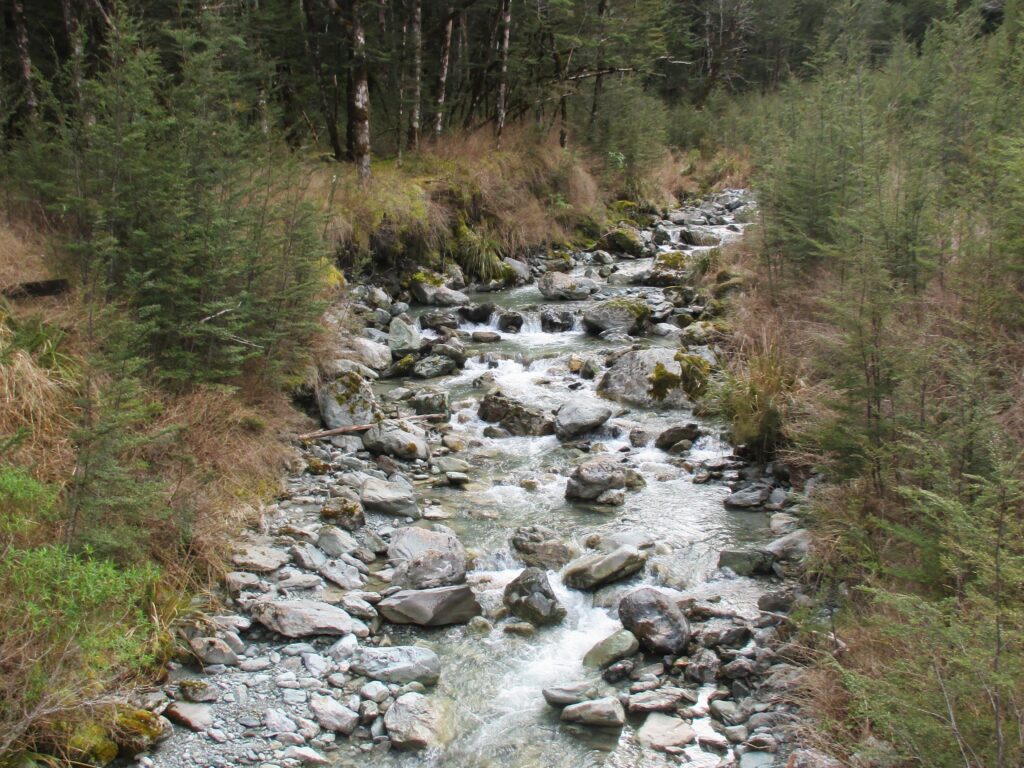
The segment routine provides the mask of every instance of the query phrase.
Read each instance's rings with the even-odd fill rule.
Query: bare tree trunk
[[[435,137],[440,137],[443,128],[447,81],[449,68],[454,16],[453,8],[449,5],[446,10],[446,17],[440,56],[435,120],[434,131]]]
[[[348,141],[352,161],[356,164],[359,177],[365,181],[370,177],[370,131],[369,127],[370,111],[366,54],[366,44],[365,31],[360,13],[360,0],[347,0],[346,5],[350,41],[351,61],[349,80],[348,127]]]
[[[68,41],[71,58],[72,86],[78,103],[81,108],[83,102],[82,85],[82,73],[83,51],[82,39],[79,33],[80,24],[78,16],[72,6],[73,0],[62,0],[62,8],[65,31]]]
[[[314,25],[315,19],[308,4],[309,0],[299,0],[300,10],[300,24],[302,28],[305,52],[313,72],[318,92],[320,109],[327,128],[331,148],[336,160],[340,161],[344,159],[345,153],[342,146],[335,113],[330,107],[326,84],[323,77],[318,39],[315,34]]]
[[[422,92],[422,5],[421,0],[412,0],[411,17],[411,33],[413,54],[412,101],[410,108],[409,143],[414,152],[418,150],[421,130]]]
[[[402,1],[402,15],[400,46],[400,54],[398,64],[398,111],[395,129],[397,156],[397,163],[401,167],[404,144],[404,130],[406,79],[406,55],[408,31],[408,15],[405,11],[405,0]]]
[[[32,77],[32,66],[29,48],[29,41],[22,0],[12,0],[12,7],[16,37],[16,44],[23,83],[25,103],[28,116],[30,120],[34,120],[38,112],[38,103]]]
[[[603,88],[603,75],[599,73],[595,78],[590,112],[588,126],[588,135],[592,136],[599,107],[599,103]],[[603,19],[607,9],[607,0],[600,0],[597,10],[597,14],[599,22]],[[604,64],[603,57],[599,57],[597,64],[597,69],[602,70]]]
[[[496,135],[498,144],[500,145],[506,120],[507,100],[508,54],[509,50],[511,19],[511,0],[502,0],[502,9],[501,13],[502,33],[500,52],[500,75],[496,111]]]

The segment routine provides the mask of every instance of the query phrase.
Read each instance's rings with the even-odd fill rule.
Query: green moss
[[[710,363],[698,355],[693,355],[680,352],[676,354],[675,359],[680,365],[679,374],[672,371],[662,363],[658,363],[650,376],[650,393],[657,401],[663,401],[672,389],[679,388],[692,400],[696,400],[706,393],[711,369]]]
[[[114,729],[114,738],[123,753],[130,755],[135,755],[148,749],[163,738],[165,734],[163,724],[159,716],[149,711],[140,709],[132,709],[118,713]]]
[[[79,764],[94,766],[106,766],[117,758],[119,750],[117,745],[104,728],[96,723],[88,723],[79,727],[70,738],[67,745],[69,756]]]
[[[411,274],[410,280],[413,282],[430,285],[435,287],[439,287],[443,285],[444,281],[441,275],[434,273],[428,273],[421,270]]]
[[[650,312],[648,305],[643,300],[622,297],[606,301],[604,306],[609,308],[624,309],[630,312],[635,318],[640,319],[646,318]]]
[[[633,255],[641,255],[643,248],[643,242],[639,235],[635,230],[623,227],[619,227],[610,231],[602,237],[601,242],[605,249],[612,252],[625,253]]]
[[[687,268],[691,265],[692,259],[689,254],[681,251],[669,251],[658,254],[652,268],[656,270],[662,269],[671,270],[683,270]]]
[[[663,364],[659,362],[652,373],[649,377],[650,385],[649,391],[652,397],[659,402],[664,400],[672,389],[679,386],[682,381],[681,376],[673,373]]]

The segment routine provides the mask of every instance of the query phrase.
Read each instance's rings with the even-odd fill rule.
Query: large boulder
[[[625,711],[617,698],[613,697],[598,698],[567,706],[562,710],[561,719],[567,722],[596,727],[621,728],[625,722]]]
[[[550,300],[564,300],[579,301],[587,298],[592,294],[598,291],[600,286],[595,281],[588,278],[571,276],[561,272],[548,271],[537,281],[538,288],[544,297]]]
[[[666,251],[658,254],[655,258],[650,272],[644,281],[648,285],[663,287],[683,285],[691,281],[691,269],[692,259],[687,253],[680,251]]]
[[[437,744],[438,717],[429,698],[416,692],[409,692],[398,697],[385,714],[384,721],[392,746],[398,749],[413,750],[424,749]]]
[[[623,466],[616,460],[600,456],[588,460],[576,467],[568,478],[565,494],[566,499],[576,499],[611,505],[621,504],[623,500],[623,490],[626,486],[626,476]]]
[[[718,563],[718,568],[726,568],[741,576],[770,575],[774,572],[772,566],[775,560],[774,556],[767,552],[753,549],[727,549],[720,552]]]
[[[388,331],[388,346],[395,358],[400,358],[410,354],[415,354],[419,351],[423,341],[420,333],[416,326],[400,317],[393,317],[390,323]]]
[[[619,604],[619,617],[624,627],[633,633],[647,652],[659,655],[679,655],[685,650],[691,634],[688,621],[674,600],[662,591],[651,587],[642,587],[629,593],[622,598]]]
[[[595,589],[606,584],[625,578],[642,569],[646,561],[646,555],[635,547],[625,545],[608,552],[602,552],[586,555],[571,562],[562,573],[563,583],[572,588],[579,589]]]
[[[548,308],[543,310],[540,316],[541,329],[545,332],[550,333],[555,333],[568,331],[572,331],[576,323],[576,316],[572,311],[566,310],[557,310]]]
[[[612,253],[626,254],[633,256],[639,256],[643,253],[644,243],[640,233],[632,227],[617,227],[604,235],[599,242],[601,248]]]
[[[324,635],[346,635],[352,632],[353,625],[350,616],[343,610],[333,605],[315,600],[296,599],[275,602],[262,600],[253,604],[251,611],[253,618],[269,629],[282,635],[293,638]]]
[[[417,682],[427,685],[435,685],[441,673],[440,660],[431,649],[417,646],[403,646],[383,647],[361,646],[352,658],[351,669],[354,673],[375,680],[402,685]]]
[[[558,623],[565,617],[566,611],[559,601],[552,588],[545,572],[539,568],[531,567],[523,570],[523,572],[507,585],[504,592],[503,601],[512,614],[533,624],[539,626]]]
[[[689,402],[682,387],[678,385],[681,366],[675,358],[676,352],[668,348],[661,347],[630,351],[619,357],[607,370],[598,385],[599,394],[614,400],[651,408],[660,406],[678,408],[687,406]]]
[[[525,436],[537,436],[554,434],[554,421],[551,416],[540,409],[527,405],[507,396],[498,389],[494,389],[486,394],[480,403],[478,414],[481,419],[488,422],[497,422],[512,435]]]
[[[619,297],[602,302],[596,306],[589,308],[584,312],[582,320],[585,329],[596,336],[607,331],[616,330],[632,335],[639,335],[644,331],[650,315],[650,310],[645,301],[638,299]]]
[[[416,362],[412,367],[412,376],[421,379],[430,379],[448,375],[454,372],[459,366],[459,361],[448,354],[432,354]],[[448,345],[437,345],[433,350],[443,352],[448,350]]]
[[[417,459],[426,460],[430,456],[424,431],[417,427],[406,422],[397,420],[386,420],[377,423],[363,434],[362,441],[365,448],[372,453],[388,455],[401,459]]]
[[[355,372],[343,372],[335,380],[321,386],[317,391],[317,400],[322,419],[326,427],[330,429],[375,423],[382,415],[372,390],[368,382]]]
[[[337,353],[340,358],[353,360],[375,371],[381,371],[391,365],[392,359],[391,351],[387,345],[356,336],[345,338],[341,349]]]
[[[366,510],[392,515],[418,518],[422,515],[417,505],[412,487],[404,483],[387,481],[376,478],[367,478],[360,489],[360,499]]]
[[[410,290],[414,298],[422,304],[440,306],[458,306],[471,303],[469,297],[460,291],[447,287],[440,278],[432,276],[424,276],[417,272],[410,283]]]
[[[396,624],[413,624],[421,626],[442,626],[454,624],[463,624],[482,613],[482,609],[470,587],[466,585],[458,585],[419,590],[402,590],[386,598],[377,604],[377,609],[386,620]]]
[[[708,228],[697,226],[684,227],[680,232],[680,240],[684,243],[688,245],[700,247],[715,247],[721,244],[720,236]]]
[[[701,435],[701,429],[699,425],[695,423],[688,423],[671,427],[661,432],[657,437],[655,441],[655,446],[660,449],[667,450],[684,440],[692,442],[696,441]]]
[[[453,532],[441,526],[434,530],[411,526],[399,529],[392,534],[387,554],[396,567],[391,584],[408,589],[426,589],[463,583],[466,575],[466,551]]]
[[[601,427],[610,417],[612,412],[610,408],[599,403],[577,400],[573,400],[562,405],[555,414],[555,433],[561,440],[570,440]]]
[[[514,284],[521,285],[529,282],[531,278],[531,274],[529,266],[523,262],[506,256],[502,261],[506,268],[506,273]]]
[[[554,530],[538,525],[517,528],[511,539],[512,547],[521,560],[528,565],[557,570],[567,563],[578,554],[578,550],[574,545],[563,542]]]

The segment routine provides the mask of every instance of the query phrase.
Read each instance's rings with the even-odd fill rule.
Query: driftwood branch
[[[313,432],[299,435],[297,439],[303,441],[319,439],[339,435],[356,433],[368,430],[379,422],[365,424],[341,427]],[[419,421],[443,418],[443,414],[427,414],[405,417],[396,420],[407,421]]]

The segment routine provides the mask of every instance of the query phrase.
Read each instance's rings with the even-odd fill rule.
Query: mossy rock
[[[145,751],[149,749],[168,735],[164,720],[159,716],[147,710],[139,709],[132,709],[119,712],[114,726],[114,736],[117,744],[123,754],[130,757]]]
[[[635,256],[641,255],[644,247],[643,240],[635,229],[624,227],[618,227],[605,234],[600,241],[602,248],[613,253],[623,253]]]
[[[434,287],[439,287],[444,284],[444,280],[442,276],[436,273],[418,270],[409,277],[410,282],[430,285]]]
[[[602,305],[609,308],[620,309],[624,309],[638,319],[642,319],[648,317],[650,313],[650,309],[645,301],[626,297],[622,297],[609,300]]]
[[[106,766],[118,757],[119,747],[104,727],[97,723],[87,723],[78,727],[69,739],[67,745],[68,756],[77,763],[89,766]]]
[[[307,461],[307,469],[310,474],[317,475],[325,475],[331,472],[330,464],[318,458],[310,457]]]

